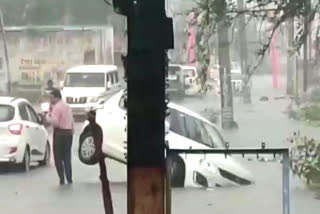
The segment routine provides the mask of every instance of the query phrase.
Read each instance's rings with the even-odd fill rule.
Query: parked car
[[[23,99],[8,97],[0,97],[0,163],[19,165],[27,173],[30,169],[30,162],[38,162],[42,165],[48,165],[50,160],[50,146],[48,134],[46,129],[42,124],[41,120],[32,106],[27,100]]]
[[[184,65],[180,67],[181,68],[184,75],[185,90],[185,94],[188,95],[193,95],[198,94],[201,88],[201,85],[197,69],[195,68],[197,67]]]
[[[243,80],[241,68],[240,63],[236,62],[232,62],[231,65],[231,71],[230,69],[232,88],[234,96],[235,95],[240,95],[242,91],[243,87]],[[219,64],[215,64],[211,66],[208,72],[208,84],[212,84],[215,91],[219,94],[221,93],[220,84],[219,69],[221,68]]]
[[[253,180],[250,172],[245,169],[232,158],[217,154],[211,155],[206,155],[191,154],[187,155],[175,155],[167,157],[168,158],[172,181],[173,186],[179,187],[188,186],[202,186],[209,187],[233,185],[247,185],[252,184]],[[185,108],[170,102],[168,106],[170,113],[166,122],[167,131],[166,138],[169,148],[174,149],[202,149],[223,148],[225,144],[223,139],[220,133],[214,125],[199,115]],[[127,146],[126,139],[127,135],[126,130],[127,125],[126,114],[126,93],[122,90],[106,102],[104,108],[96,110],[96,117],[97,123],[103,128],[103,143],[102,150],[105,155],[110,158],[120,162],[126,164],[127,160]],[[92,133],[86,133],[82,132],[83,137],[79,142],[79,158],[84,164],[93,165],[97,163],[97,150],[94,144]],[[89,124],[85,121],[84,128]]]
[[[196,67],[192,66],[176,64],[171,64],[169,65],[168,78],[169,87],[168,90],[169,94],[178,95],[178,96],[193,95],[197,94],[200,90],[201,87],[200,82],[198,77],[198,73]]]
[[[95,107],[104,103],[104,101],[113,95],[120,90],[120,84],[118,70],[117,66],[111,65],[85,65],[81,66],[74,67],[66,71],[66,75],[62,91],[63,98],[70,106],[74,115],[77,116],[83,116],[86,112]]]

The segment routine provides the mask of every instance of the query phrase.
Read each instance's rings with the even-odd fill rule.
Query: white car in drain
[[[226,158],[225,155],[216,154],[198,155],[200,154],[177,155],[167,156],[171,174],[172,185],[176,187],[192,186],[195,187],[210,187],[236,185],[249,185],[253,183],[253,178],[250,172],[245,169],[231,157]],[[197,114],[185,108],[169,102],[169,108],[170,114],[167,118],[167,131],[166,138],[169,148],[174,149],[202,149],[223,148],[225,144],[221,135],[214,125],[204,118]],[[127,122],[126,117],[126,95],[125,91],[121,91],[106,102],[103,109],[98,109],[96,113],[96,119],[103,131],[103,143],[102,150],[105,155],[110,158],[125,164],[127,156],[126,131]],[[79,158],[84,164],[93,165],[97,163],[97,152],[95,148],[91,131],[84,131],[79,142]],[[89,124],[86,121],[84,128]]]

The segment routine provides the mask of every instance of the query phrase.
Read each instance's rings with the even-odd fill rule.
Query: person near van
[[[47,86],[44,90],[45,95],[46,94],[50,94],[50,92],[53,92],[51,91],[58,89],[54,87],[53,80],[49,79],[47,82]]]
[[[54,90],[58,90],[58,89],[54,87],[53,81],[50,79],[47,81],[47,86],[44,90],[42,94],[42,98],[45,98],[51,95],[49,94]],[[49,111],[53,110],[52,109],[52,105],[49,105]]]
[[[102,151],[103,136],[103,132],[101,127],[96,123],[96,112],[92,110],[87,114],[87,118],[89,122],[89,124],[82,133],[86,133],[91,132],[93,136],[94,140],[95,147],[97,150],[98,157],[100,170],[100,178],[102,185],[102,191],[103,199],[104,203],[105,213],[112,214],[113,214],[113,209],[112,200],[109,181],[107,175],[107,171],[105,161],[105,156]],[[80,136],[81,140],[82,136]]]
[[[65,175],[67,180],[68,184],[72,184],[73,180],[72,179],[71,151],[74,129],[74,123],[72,113],[70,108],[67,104],[62,101],[62,97],[60,92],[57,88],[50,92],[50,103],[52,106],[52,108],[46,117],[47,122],[52,125],[54,129],[53,136],[53,148],[55,164],[60,181],[60,185],[65,185]]]

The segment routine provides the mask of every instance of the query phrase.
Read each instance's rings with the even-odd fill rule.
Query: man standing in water
[[[53,136],[53,150],[54,154],[55,164],[60,181],[60,185],[65,185],[65,175],[68,184],[72,184],[73,180],[72,179],[71,151],[74,129],[74,123],[71,109],[67,104],[62,101],[62,97],[60,91],[57,89],[53,89],[50,93],[50,104],[52,108],[46,117],[48,123],[52,125],[54,129]]]

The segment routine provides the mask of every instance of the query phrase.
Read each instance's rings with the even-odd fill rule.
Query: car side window
[[[204,125],[209,135],[209,137],[213,143],[214,147],[219,148],[224,148],[225,146],[225,144],[223,139],[221,135],[217,129],[212,126],[207,123],[204,123]]]
[[[186,115],[186,126],[187,134],[188,138],[197,142],[205,145],[211,147],[213,147],[213,143],[209,137],[209,135],[203,124],[201,120],[194,118],[188,115]]]
[[[112,72],[110,75],[111,86],[112,85],[114,85],[114,76]]]
[[[109,74],[106,74],[106,81],[109,82],[110,80]]]
[[[119,81],[119,79],[118,72],[114,72],[115,78],[115,83],[118,83]]]
[[[28,105],[26,106],[30,116],[30,121],[35,123],[39,123],[38,117],[37,116],[35,112],[31,106]]]
[[[182,136],[187,137],[185,126],[185,118],[184,114],[181,113],[173,109],[170,109],[170,114],[168,119],[170,124],[170,131],[171,131],[177,134]]]
[[[29,118],[25,103],[20,103],[18,107],[19,108],[19,112],[21,119],[25,121],[29,121]]]

